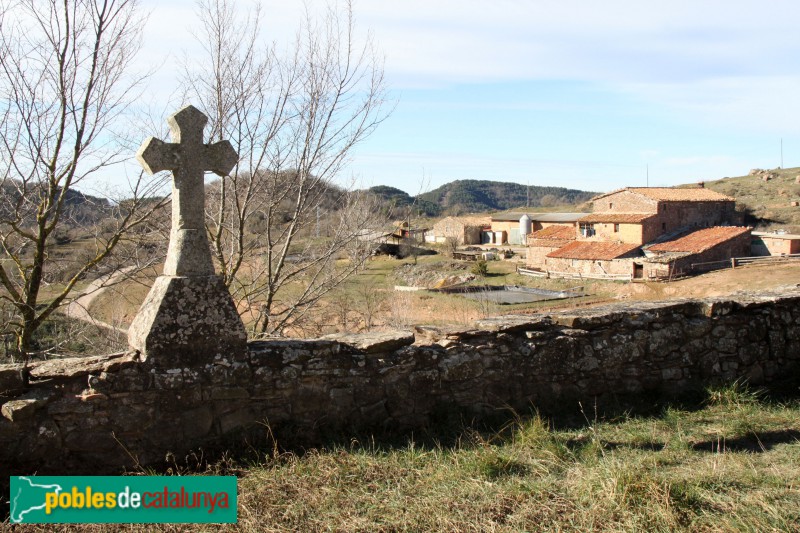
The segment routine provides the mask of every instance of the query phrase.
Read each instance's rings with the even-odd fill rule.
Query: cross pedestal
[[[203,131],[208,117],[192,106],[186,106],[168,118],[173,143],[167,143],[152,137],[147,139],[136,154],[138,161],[149,174],[169,169],[173,174],[172,203],[172,221],[168,251],[163,273],[156,280],[128,330],[128,344],[140,352],[143,358],[160,367],[181,367],[209,363],[220,359],[237,360],[246,357],[246,332],[230,295],[221,278],[215,274],[204,223],[204,171],[211,171],[221,176],[228,175],[238,160],[238,155],[228,141],[203,144]]]

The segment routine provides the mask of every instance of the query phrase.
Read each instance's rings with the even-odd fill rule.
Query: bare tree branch
[[[0,168],[0,285],[5,293],[1,296],[13,309],[12,329],[16,339],[16,354],[26,360],[32,349],[33,333],[61,306],[80,293],[79,282],[107,261],[164,203],[145,199],[157,193],[156,182],[144,182],[142,173],[132,184],[132,197],[120,203],[86,197],[75,189],[84,179],[129,157],[123,146],[114,141],[114,129],[139,90],[142,79],[126,72],[139,49],[143,19],[137,14],[137,0],[24,0],[0,6]],[[86,238],[86,245],[69,260],[61,260],[54,245],[60,240],[70,241],[69,232]]]
[[[279,55],[275,45],[261,47],[259,31],[262,12],[259,4],[245,14],[236,10],[233,0],[200,0],[199,14],[204,30],[197,37],[207,53],[200,64],[186,66],[187,99],[197,102],[211,119],[213,135],[231,140],[242,158],[231,176],[213,183],[208,188],[207,227],[213,252],[223,277],[235,298],[243,302],[254,333],[266,335],[285,334],[288,327],[297,327],[313,304],[359,269],[373,249],[362,245],[358,253],[345,253],[365,230],[378,224],[378,210],[366,204],[372,199],[337,184],[355,146],[366,139],[386,117],[383,68],[369,38],[362,46],[357,46],[352,7],[348,2],[342,12],[332,10],[319,22],[307,16],[305,29],[298,33],[287,54]]]

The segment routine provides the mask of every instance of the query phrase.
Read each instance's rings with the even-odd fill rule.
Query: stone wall
[[[631,258],[594,260],[590,259],[578,259],[545,257],[544,264],[542,268],[549,271],[565,273],[580,274],[587,276],[597,275],[602,276],[610,275],[615,276],[633,276],[633,259]]]
[[[247,357],[239,361],[221,357],[201,366],[159,367],[133,353],[38,363],[32,369],[30,387],[23,386],[17,365],[0,366],[0,476],[28,473],[102,473],[162,461],[168,453],[179,454],[226,439],[241,439],[246,427],[264,431],[268,423],[279,442],[290,432],[312,439],[328,432],[366,430],[397,433],[432,425],[443,416],[474,418],[496,415],[510,407],[524,413],[534,406],[545,410],[610,400],[619,395],[681,394],[715,382],[746,378],[756,385],[793,375],[800,362],[800,289],[794,287],[779,294],[745,295],[736,298],[627,304],[550,315],[510,316],[480,321],[474,329],[456,331],[422,327],[415,331],[332,337],[309,341],[275,340],[248,343]]]

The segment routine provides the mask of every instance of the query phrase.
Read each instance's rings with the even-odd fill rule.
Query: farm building
[[[775,256],[795,254],[800,254],[800,235],[794,234],[776,232],[772,233],[758,232],[752,232],[751,255],[756,256]]]
[[[630,187],[592,198],[595,212],[580,217],[574,230],[572,242],[542,235],[528,239],[528,267],[563,273],[607,277],[622,276],[660,278],[686,272],[694,265],[750,255],[743,243],[750,240],[750,228],[731,226],[738,221],[734,199],[706,188],[636,188]]]
[[[491,220],[491,231],[494,235],[494,240],[483,240],[489,242],[497,244],[507,244],[524,245],[527,240],[527,233],[523,235],[521,228],[521,217],[527,216],[530,223],[530,232],[535,232],[553,226],[576,227],[577,221],[587,213],[535,213],[512,212],[492,215]]]
[[[600,240],[611,238],[627,242],[643,244],[654,240],[661,235],[681,230],[688,227],[706,227],[739,224],[739,215],[735,212],[735,199],[709,189],[701,188],[652,188],[630,187],[598,196],[592,199],[593,213],[579,221],[582,231],[588,236],[596,236]],[[635,224],[638,228],[622,227],[626,224]],[[619,225],[618,231],[614,232],[614,223]],[[595,222],[595,218],[606,218]],[[620,218],[611,218],[612,214]]]
[[[646,258],[641,261],[641,268],[637,268],[634,277],[655,278],[669,278],[682,275],[710,270],[718,267],[717,263],[727,261],[735,257],[745,257],[750,254],[751,228],[734,226],[722,227],[720,226],[695,230],[642,248]]]
[[[639,246],[635,244],[576,240],[546,255],[544,265],[546,270],[558,273],[566,273],[601,277],[610,276],[633,276],[633,258],[641,256],[641,252]]]
[[[459,245],[466,245],[481,244],[483,232],[488,230],[491,226],[491,221],[490,217],[468,217],[448,216],[433,225],[430,231],[426,236],[426,242],[433,243],[445,243],[449,237],[456,239]]]
[[[540,264],[544,264],[545,257],[550,253],[568,244],[577,239],[577,231],[574,226],[558,225],[552,225],[528,235],[527,244],[527,264],[531,265]]]

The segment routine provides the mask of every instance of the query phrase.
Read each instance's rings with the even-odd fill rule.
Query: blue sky
[[[397,102],[394,112],[355,152],[348,172],[365,185],[391,185],[413,193],[457,179],[486,179],[604,191],[628,185],[645,186],[648,166],[650,185],[669,185],[746,174],[752,167],[773,168],[781,164],[781,138],[785,167],[800,166],[800,39],[797,35],[800,6],[796,1],[705,0],[701,1],[451,0],[355,0],[356,25],[362,33],[371,32],[384,57],[390,96]],[[196,47],[191,37],[194,3],[190,0],[143,0],[150,13],[145,53],[148,62],[164,65],[155,76],[150,94],[156,106],[178,88],[173,73],[178,58]],[[265,0],[265,37],[279,43],[287,41],[303,17],[303,2]],[[306,4],[312,12],[325,8],[323,2],[312,0]]]

